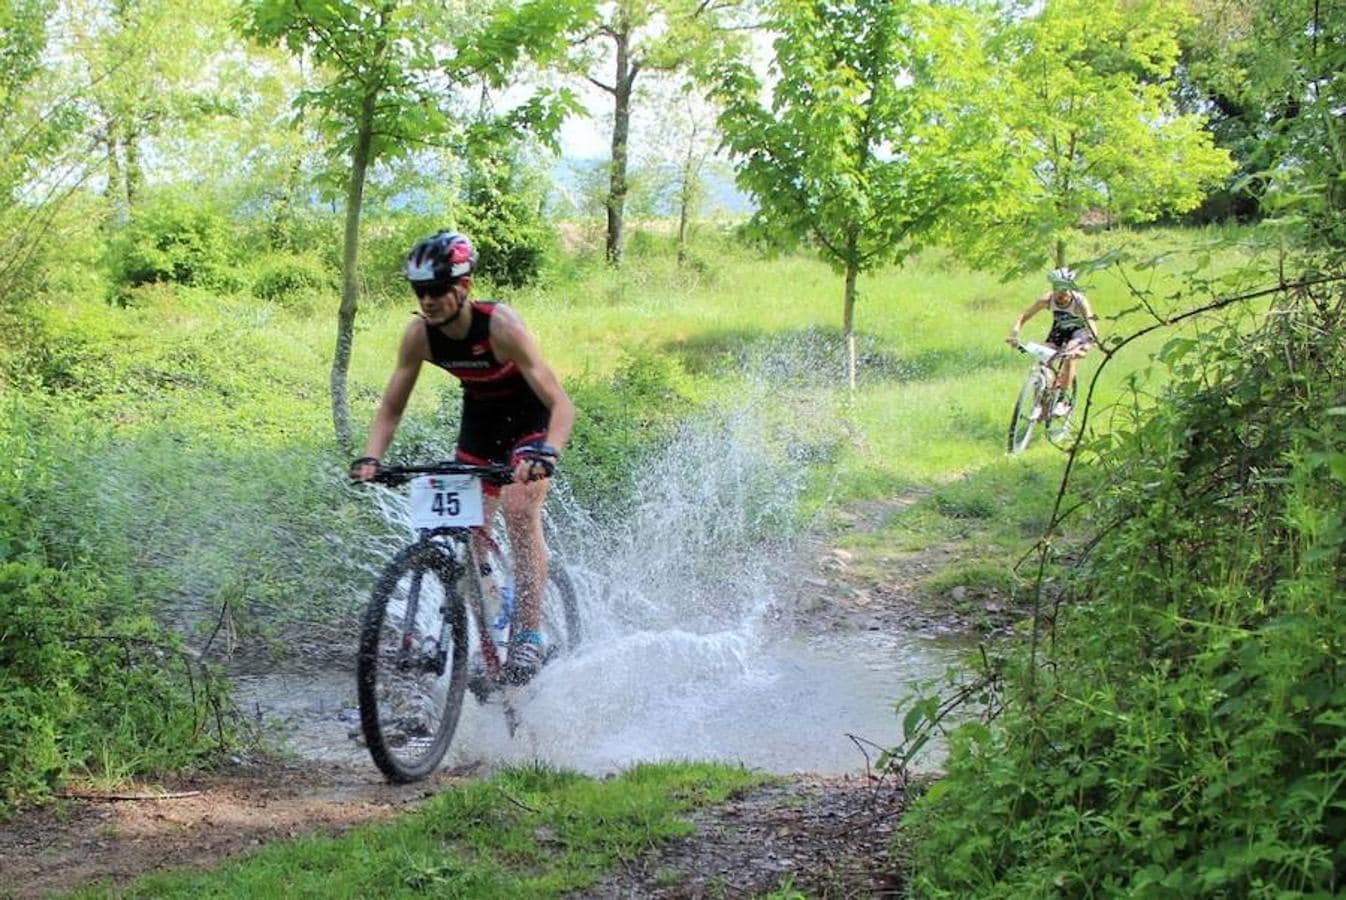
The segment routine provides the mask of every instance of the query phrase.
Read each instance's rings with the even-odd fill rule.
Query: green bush
[[[627,357],[611,380],[605,383],[581,380],[567,386],[579,412],[564,464],[565,475],[582,504],[592,511],[615,511],[631,494],[638,466],[656,448],[665,444],[696,403],[691,381],[675,358],[640,351]]]
[[[951,739],[947,774],[914,809],[906,824],[914,841],[915,889],[922,896],[1335,896],[1346,881],[1346,686],[1340,661],[1346,657],[1346,329],[1346,291],[1290,298],[1255,336],[1231,323],[1171,342],[1165,353],[1174,377],[1160,405],[1100,449],[1110,478],[1094,490],[1097,541],[1075,584],[1075,603],[1059,616],[1049,658],[1019,655],[1007,684],[1011,703],[1001,720],[959,728]]]
[[[274,205],[260,218],[253,220],[253,233],[248,242],[280,252],[311,256],[334,265],[339,264],[343,227],[342,218],[322,208],[308,208],[283,203]]]
[[[31,436],[50,433],[50,422],[38,414],[12,406],[0,426],[0,450],[11,463],[0,471],[0,673],[0,811],[14,804],[40,800],[73,773],[93,774],[114,779],[142,772],[171,770],[188,764],[228,735],[207,728],[223,724],[209,717],[208,701],[224,699],[201,679],[206,675],[179,651],[179,642],[145,616],[146,600],[123,589],[117,579],[103,579],[97,566],[81,565],[88,546],[76,540],[58,548],[49,544],[42,523],[46,498],[69,492],[44,464],[51,448]]]
[[[316,294],[324,293],[335,294],[339,289],[339,273],[332,270],[314,255],[297,255],[273,253],[262,258],[253,268],[252,292],[256,297],[284,306],[291,306],[300,303]]]
[[[0,807],[41,798],[74,772],[116,778],[135,773],[180,768],[201,753],[207,713],[203,694],[194,698],[176,646],[147,621],[106,615],[111,598],[95,584],[83,583],[69,574],[31,562],[0,562],[0,632],[6,636],[0,647]]]
[[[404,273],[404,262],[409,251],[418,239],[453,226],[443,216],[412,212],[400,212],[393,214],[383,214],[367,219],[361,237],[361,272],[366,295],[375,302],[398,301],[414,305],[411,294],[406,285]],[[337,267],[332,270],[340,277],[340,243],[335,246]]]
[[[240,284],[233,266],[242,254],[241,229],[235,226],[222,209],[193,195],[168,191],[150,195],[135,209],[126,227],[119,232],[109,247],[110,261],[116,287],[121,291],[143,284],[166,282],[228,290],[236,289]]]
[[[479,274],[497,285],[508,288],[519,288],[535,282],[557,249],[555,233],[543,216],[544,187],[537,173],[511,159],[501,160],[480,160],[468,181],[462,218],[462,227],[474,240],[480,256]]]

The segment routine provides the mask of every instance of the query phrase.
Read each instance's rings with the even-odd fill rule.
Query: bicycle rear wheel
[[[572,651],[580,644],[582,637],[582,628],[576,592],[568,573],[552,559],[548,567],[548,580],[542,599],[541,628],[548,641],[549,646],[555,653],[566,653]],[[492,550],[489,557],[492,566],[501,584],[508,585],[511,593],[518,589],[511,560],[497,547]],[[511,625],[511,633],[518,632],[520,611],[516,600]]]
[[[544,594],[542,614],[544,633],[550,637],[557,652],[562,653],[573,652],[582,641],[582,628],[576,592],[566,569],[553,561],[549,568],[548,583]]]
[[[1029,376],[1022,388],[1016,402],[1008,433],[1008,452],[1012,454],[1022,452],[1030,442],[1036,422],[1035,413],[1040,415],[1040,405],[1046,384],[1040,372],[1034,371]]]
[[[460,715],[467,678],[468,638],[464,602],[456,587],[461,571],[456,561],[428,542],[418,542],[400,553],[386,568],[376,584],[365,613],[357,660],[357,679],[362,730],[373,761],[391,782],[410,782],[424,777],[434,770],[448,749]]]

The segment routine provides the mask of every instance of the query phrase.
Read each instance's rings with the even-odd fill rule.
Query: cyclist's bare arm
[[[1048,307],[1050,293],[1039,298],[1022,312],[1016,319],[1006,340],[1012,346],[1017,346],[1019,342],[1019,335],[1024,323],[1035,315]]]
[[[529,385],[550,412],[547,434],[543,442],[559,451],[564,449],[573,428],[575,412],[574,405],[552,369],[545,361],[537,344],[518,315],[507,307],[500,305],[492,317],[490,337],[492,348],[498,359],[514,362]]]
[[[1081,306],[1085,316],[1085,321],[1094,342],[1097,343],[1101,340],[1096,325],[1097,318],[1088,301],[1082,294],[1080,300]]]
[[[396,366],[385,390],[379,407],[371,424],[364,455],[368,459],[379,460],[390,445],[418,377],[422,362],[430,356],[423,321],[418,317],[410,322],[402,338]],[[365,480],[376,474],[376,466],[370,462],[356,467],[351,474],[358,480]]]

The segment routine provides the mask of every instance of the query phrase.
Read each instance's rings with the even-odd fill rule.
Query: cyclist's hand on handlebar
[[[371,457],[361,457],[351,462],[350,475],[353,482],[367,482],[377,477],[381,469],[381,465],[378,459]]]
[[[514,468],[514,483],[525,483],[552,477],[560,453],[549,445],[541,443],[523,445],[515,450],[512,461]]]

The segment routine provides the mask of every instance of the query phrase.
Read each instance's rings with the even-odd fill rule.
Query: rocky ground
[[[783,784],[761,788],[721,806],[700,810],[691,817],[697,831],[625,866],[582,896],[597,898],[691,898],[748,897],[789,889],[808,897],[845,898],[900,896],[902,887],[899,862],[892,857],[893,837],[907,794],[894,779],[860,778],[797,778]]]
[[[395,816],[473,773],[444,773],[412,786],[388,786],[371,766],[268,761],[237,765],[233,770],[145,788],[126,786],[115,791],[73,791],[48,808],[23,812],[0,825],[0,896],[39,898],[98,881],[124,883],[138,875],[174,868],[214,865],[268,842],[313,832],[337,833],[364,822]],[[908,794],[893,777],[869,773],[846,778],[795,777],[695,814],[696,833],[626,865],[584,896],[603,898],[747,897],[787,887],[809,897],[890,897],[900,892],[901,864],[891,856],[894,832]],[[1005,629],[1015,616],[1002,597],[927,596],[920,583],[965,551],[956,545],[934,546],[920,553],[889,554],[879,567],[860,564],[855,554],[818,540],[810,572],[802,573],[799,610],[813,628],[899,628],[924,632],[981,636]],[[868,510],[853,527],[867,528],[899,507]]]

